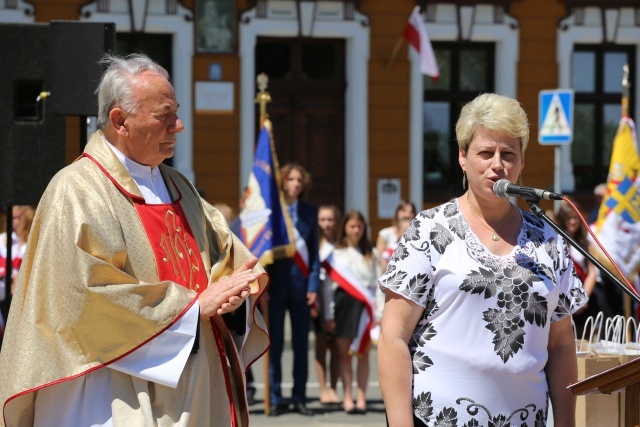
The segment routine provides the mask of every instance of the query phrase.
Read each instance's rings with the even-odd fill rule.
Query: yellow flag
[[[607,183],[607,192],[599,209],[598,219],[595,224],[595,231],[598,238],[626,277],[631,278],[640,270],[640,164],[634,123],[631,119],[626,117],[621,119],[614,141]]]

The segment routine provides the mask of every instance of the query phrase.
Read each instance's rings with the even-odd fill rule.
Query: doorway
[[[258,37],[255,53],[255,74],[264,73],[269,77],[269,90],[272,100],[267,109],[273,128],[273,133],[276,150],[280,166],[290,162],[301,163],[312,175],[312,185],[306,201],[318,206],[324,204],[334,204],[344,211],[345,185],[345,122],[345,44],[344,39],[278,38]]]

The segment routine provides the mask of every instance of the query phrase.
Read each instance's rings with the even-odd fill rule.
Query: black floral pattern
[[[429,419],[433,413],[433,402],[431,398],[431,391],[427,392],[423,392],[413,400],[414,414],[421,419],[426,423]]]
[[[511,422],[516,416],[522,421],[526,421],[530,416],[536,412],[536,405],[532,404],[527,405],[514,411],[509,414],[501,414],[493,415],[486,406],[483,405],[468,398],[460,398],[456,400],[457,405],[463,404],[463,402],[470,402],[466,407],[466,413],[475,417],[481,410],[485,413],[488,420],[487,426],[492,427],[511,427]]]
[[[387,275],[383,276],[380,283],[385,287],[396,292],[398,292],[403,285],[404,285],[403,280],[407,277],[407,272],[402,271],[398,271],[393,274],[389,276]]]
[[[448,245],[452,243],[454,237],[452,233],[441,224],[438,223],[434,225],[433,229],[430,234],[430,239],[433,246],[438,253],[443,254],[445,251]]]
[[[513,356],[523,347],[525,333],[523,329],[525,322],[541,327],[545,327],[547,316],[547,301],[536,292],[531,292],[532,285],[541,279],[530,271],[519,267],[491,270],[480,268],[476,271],[471,271],[460,286],[460,290],[474,294],[481,294],[486,299],[496,298],[496,307],[488,309],[483,313],[483,320],[487,323],[486,328],[494,333],[494,350],[502,359],[504,363]]]
[[[433,361],[423,352],[417,349],[425,345],[427,341],[431,340],[437,333],[433,325],[429,320],[439,309],[438,305],[433,297],[434,288],[432,287],[428,293],[426,306],[409,343],[409,347],[412,359],[413,369],[414,374],[424,370],[433,365]]]
[[[547,407],[538,409],[535,404],[529,404],[508,414],[492,414],[490,410],[484,405],[469,398],[463,397],[454,400],[458,408],[450,407],[444,407],[435,417],[433,421],[433,426],[444,427],[458,427],[459,410],[473,417],[460,426],[462,427],[507,427],[516,426],[521,423],[521,426],[526,427],[531,419],[533,427],[544,427],[546,424]],[[424,422],[429,423],[434,413],[433,400],[431,391],[426,391],[417,396],[413,401],[414,414]],[[482,421],[486,420],[486,424]]]

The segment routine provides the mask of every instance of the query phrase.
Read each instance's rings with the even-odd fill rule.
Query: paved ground
[[[384,407],[378,384],[377,353],[374,347],[370,353],[370,379],[367,391],[368,405],[368,412],[364,415],[348,415],[340,408],[325,408],[319,401],[319,388],[313,364],[313,333],[310,333],[309,374],[307,385],[307,393],[308,401],[307,406],[315,412],[315,416],[302,416],[296,413],[287,413],[276,417],[264,415],[264,385],[265,379],[264,358],[257,361],[252,367],[257,390],[256,398],[257,402],[250,407],[250,423],[251,427],[260,426],[310,426],[354,427],[358,426],[377,427],[386,427]],[[292,384],[292,353],[290,345],[286,345],[283,357],[283,394],[285,398],[290,397]],[[338,396],[342,397],[341,385]]]

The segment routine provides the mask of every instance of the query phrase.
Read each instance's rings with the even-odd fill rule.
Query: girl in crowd
[[[589,297],[589,302],[572,316],[575,324],[578,338],[582,335],[584,324],[588,317],[597,315],[599,310],[598,306],[598,302],[593,292],[596,286],[597,272],[596,267],[590,262],[574,247],[570,245],[569,253],[574,265],[577,275],[582,281],[584,290]],[[563,200],[555,214],[555,222],[577,243],[584,248],[588,248],[587,233],[586,227],[581,221],[577,212],[576,213],[569,203]],[[572,199],[571,200],[578,210],[581,210],[580,205]]]
[[[416,215],[416,208],[414,204],[406,200],[401,200],[396,209],[392,225],[379,231],[376,243],[376,249],[378,254],[383,254],[388,247],[392,246],[394,247],[403,234],[403,230],[400,229],[402,220],[407,219],[413,219]],[[384,267],[380,270],[384,271]],[[384,266],[386,268],[386,262]]]
[[[370,329],[374,322],[376,281],[379,274],[379,265],[367,232],[367,224],[361,212],[353,210],[346,213],[341,222],[334,251],[323,264],[329,275],[330,280],[325,281],[324,307],[327,331],[335,334],[340,355],[342,380],[344,389],[344,410],[349,414],[366,414],[366,388],[369,375],[369,357]],[[353,353],[358,353],[356,378],[357,382],[356,401],[353,400],[352,383],[353,378],[352,357]]]
[[[320,389],[320,403],[326,406],[340,406],[340,400],[336,392],[338,379],[340,375],[340,359],[336,339],[325,330],[324,314],[322,300],[312,310],[312,314],[315,333],[315,367]],[[335,205],[322,205],[318,211],[319,249],[320,262],[324,261],[333,250],[337,236],[337,231],[341,213]],[[326,359],[327,351],[330,355],[329,366],[330,388],[326,384],[327,380]],[[327,278],[326,269],[320,268],[320,279],[323,283]]]
[[[398,235],[398,239],[393,243],[388,245],[385,249],[380,255],[381,270],[383,273],[386,269],[390,259],[392,257],[397,244],[400,240],[409,226],[410,226],[413,220],[412,218],[402,218],[397,221]]]

